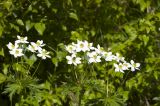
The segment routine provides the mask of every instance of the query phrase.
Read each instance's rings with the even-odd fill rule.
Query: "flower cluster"
[[[123,71],[128,70],[135,71],[136,69],[139,70],[140,64],[141,63],[136,63],[132,60],[131,59],[130,63],[126,62],[124,57],[120,56],[119,52],[118,54],[117,52],[116,55],[113,55],[112,52],[108,51],[108,52],[104,50],[104,48],[99,46],[98,44],[96,48],[95,46],[94,48],[93,43],[90,43],[86,41],[81,41],[77,40],[77,43],[73,43],[65,46],[66,51],[70,54],[66,56],[66,58],[68,62],[68,64],[72,64],[76,66],[79,64],[80,64],[86,61],[90,64],[91,63],[98,63],[104,61],[109,62],[114,61],[114,62],[113,66],[115,67],[115,71],[118,72],[125,72]]]
[[[9,41],[9,45],[8,43],[7,46],[10,51],[9,51],[11,55],[13,55],[15,58],[23,56],[26,51],[29,51],[33,53],[37,53],[37,56],[42,58],[43,59],[50,58],[49,52],[42,48],[43,47],[46,45],[43,43],[43,40],[38,40],[35,42],[28,42],[27,39],[28,39],[27,37],[23,37],[17,36],[18,39],[14,42],[14,44],[10,42]]]

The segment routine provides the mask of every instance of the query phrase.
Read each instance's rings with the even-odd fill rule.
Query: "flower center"
[[[97,57],[97,55],[93,55],[93,58],[96,59]]]
[[[83,48],[84,46],[85,45],[81,43],[80,46],[80,48]]]
[[[18,49],[17,51],[16,49],[15,54],[19,54],[20,53]]]
[[[36,42],[36,43],[39,47],[41,45],[40,42]]]
[[[69,50],[72,50],[74,48],[70,47],[69,46]]]
[[[15,46],[14,47],[13,43],[11,47],[14,48]]]
[[[122,69],[123,66],[121,65],[119,65],[119,69]]]

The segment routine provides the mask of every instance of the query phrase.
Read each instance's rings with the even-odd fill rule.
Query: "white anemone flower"
[[[123,70],[128,70],[131,66],[131,64],[126,62],[124,62],[123,65]]]
[[[76,57],[76,56],[77,55],[73,54],[70,56],[66,56],[67,61],[68,59],[68,64],[74,64],[76,66],[79,64],[81,64],[81,58],[80,57]]]
[[[116,53],[115,57],[114,55],[114,60],[116,60],[118,62],[122,61],[120,62],[125,62],[124,58],[125,59],[124,57],[121,57],[119,53]]]
[[[84,44],[86,47],[85,46],[84,51],[88,51],[96,49],[93,47],[93,43],[89,43],[89,42],[85,40],[84,43]]]
[[[9,51],[12,56],[13,54],[15,58],[20,57],[24,55],[23,53],[23,49],[19,49],[15,48],[17,49],[11,49],[13,50]]]
[[[115,72],[120,72],[124,73],[123,68],[124,70],[123,64],[121,63],[119,64],[114,64],[115,70]]]
[[[43,40],[37,40],[36,44],[37,44],[38,47],[42,47],[46,45],[43,43]]]
[[[51,52],[49,52],[44,49],[40,50],[38,50],[39,54],[38,52],[37,56],[42,58],[43,59],[50,58],[52,57],[48,54]]]
[[[7,43],[7,47],[11,50],[16,49],[20,46],[16,43],[14,44],[13,45],[10,41],[8,45]]]
[[[89,51],[88,44],[88,42],[79,41],[78,39],[76,46],[76,52],[79,52],[83,51],[84,52]]]
[[[140,64],[141,63],[136,63],[132,60],[130,61],[131,63],[131,71],[135,71],[136,69],[139,70]]]
[[[92,53],[88,52],[87,55],[89,58],[88,62],[91,63],[92,63],[95,62],[93,63],[101,62],[101,56],[98,55],[97,52],[90,52]]]
[[[34,43],[30,43],[32,44],[28,46],[27,49],[32,52],[34,53],[35,52],[38,50],[37,45]]]
[[[102,56],[104,57],[105,61],[112,61],[114,59],[114,55],[112,55],[112,52],[102,52]]]
[[[30,43],[26,40],[29,39],[27,37],[23,37],[17,36],[18,40],[14,41],[17,43]]]
[[[73,45],[69,45],[65,47],[68,52],[71,53],[75,53],[76,47]]]
[[[99,44],[98,44],[96,49],[95,47],[95,50],[97,53],[102,55],[103,51],[104,53],[104,48],[102,46],[101,48]]]
[[[31,46],[33,46],[32,49],[34,49],[36,52],[36,50],[41,51],[42,50],[41,46],[38,46],[40,45],[34,42],[31,42]],[[30,49],[31,49],[31,48],[30,47]]]

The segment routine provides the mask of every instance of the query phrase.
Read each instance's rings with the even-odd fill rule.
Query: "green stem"
[[[108,93],[109,91],[108,90],[109,78],[107,78],[107,99],[108,97]]]
[[[55,52],[57,51],[51,47],[52,46],[46,45],[47,47]]]
[[[108,89],[109,81],[109,76],[107,76],[107,74],[108,70],[107,71],[106,73],[105,71],[105,83],[107,81],[107,85],[106,84],[105,89],[107,93],[105,97],[105,106],[107,106],[107,101],[106,101],[109,95],[109,87]],[[105,64],[105,66],[107,69],[109,68],[107,68],[107,64]],[[107,78],[107,79],[106,81],[106,76]]]
[[[41,62],[41,60],[40,60],[37,67],[32,76],[33,77],[37,71]]]

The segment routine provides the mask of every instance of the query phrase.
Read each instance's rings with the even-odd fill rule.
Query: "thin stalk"
[[[127,79],[127,75],[128,76],[130,72],[129,70],[126,76],[122,82],[121,85],[123,85],[124,84],[126,79]]]
[[[55,52],[57,51],[51,47],[52,46],[46,45],[47,47]]]
[[[108,88],[108,83],[109,85],[108,81],[109,83],[109,78],[107,78],[107,99],[108,97],[108,91],[109,93]]]
[[[37,71],[41,62],[41,60],[40,60],[37,67],[32,76],[33,77]]]
[[[106,101],[109,96],[109,87],[108,86],[109,85],[109,76],[107,77],[107,72],[105,72],[105,83],[107,81],[107,85],[105,86],[105,90],[107,93],[106,96],[105,96],[106,98],[105,98],[105,106],[107,106],[107,101]],[[105,64],[105,66],[106,68],[109,69],[107,68],[107,64]],[[106,80],[106,77],[107,77],[107,80]],[[108,71],[108,70],[107,70]]]

